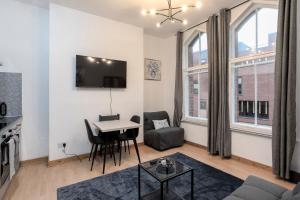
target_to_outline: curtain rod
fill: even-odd
[[[208,18],[207,20],[201,22],[186,29],[182,31],[183,33],[192,29],[207,22],[208,22]],[[236,8],[242,5],[251,1],[252,0],[247,0],[230,8],[227,10],[231,10]]]

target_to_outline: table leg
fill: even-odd
[[[162,200],[164,199],[164,197],[163,184],[163,183],[164,182],[160,183],[160,191],[161,189],[160,193],[161,191],[160,197],[161,195],[160,200]]]
[[[191,199],[193,200],[194,198],[194,172],[195,171],[191,170]]]
[[[168,193],[168,185],[169,187],[168,181],[166,181],[166,193]]]
[[[140,182],[140,165],[138,165],[138,199],[140,200],[141,198],[141,192],[140,189],[141,191],[140,187],[141,183]]]

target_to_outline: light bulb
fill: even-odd
[[[159,23],[157,23],[156,26],[158,28],[160,28],[161,24]]]
[[[201,2],[197,2],[195,6],[197,8],[201,8],[202,7],[202,3]]]
[[[184,5],[181,7],[181,9],[184,13],[185,12],[188,10],[188,6]]]
[[[170,21],[173,23],[175,23],[175,20],[173,19]]]
[[[141,13],[143,16],[147,15],[147,10],[143,9],[141,12]]]
[[[113,61],[109,60],[108,59],[107,64],[111,64],[112,62]]]
[[[155,9],[151,9],[150,12],[151,15],[155,15],[156,14],[156,10]]]
[[[105,62],[107,60],[104,58],[102,58],[102,61]]]
[[[183,25],[187,25],[188,23],[188,21],[187,20],[183,20],[182,24],[183,22]]]
[[[87,59],[91,62],[95,62],[95,58],[91,57],[87,57]]]

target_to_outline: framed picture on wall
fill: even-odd
[[[157,60],[145,58],[144,69],[144,74],[145,80],[150,80],[161,81],[161,61],[159,60]]]

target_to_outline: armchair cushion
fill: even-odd
[[[164,150],[173,147],[175,147],[183,145],[184,141],[184,129],[176,127],[167,127],[169,128],[165,128],[154,130],[152,130],[145,132],[144,139],[145,144],[154,148],[158,150]]]

